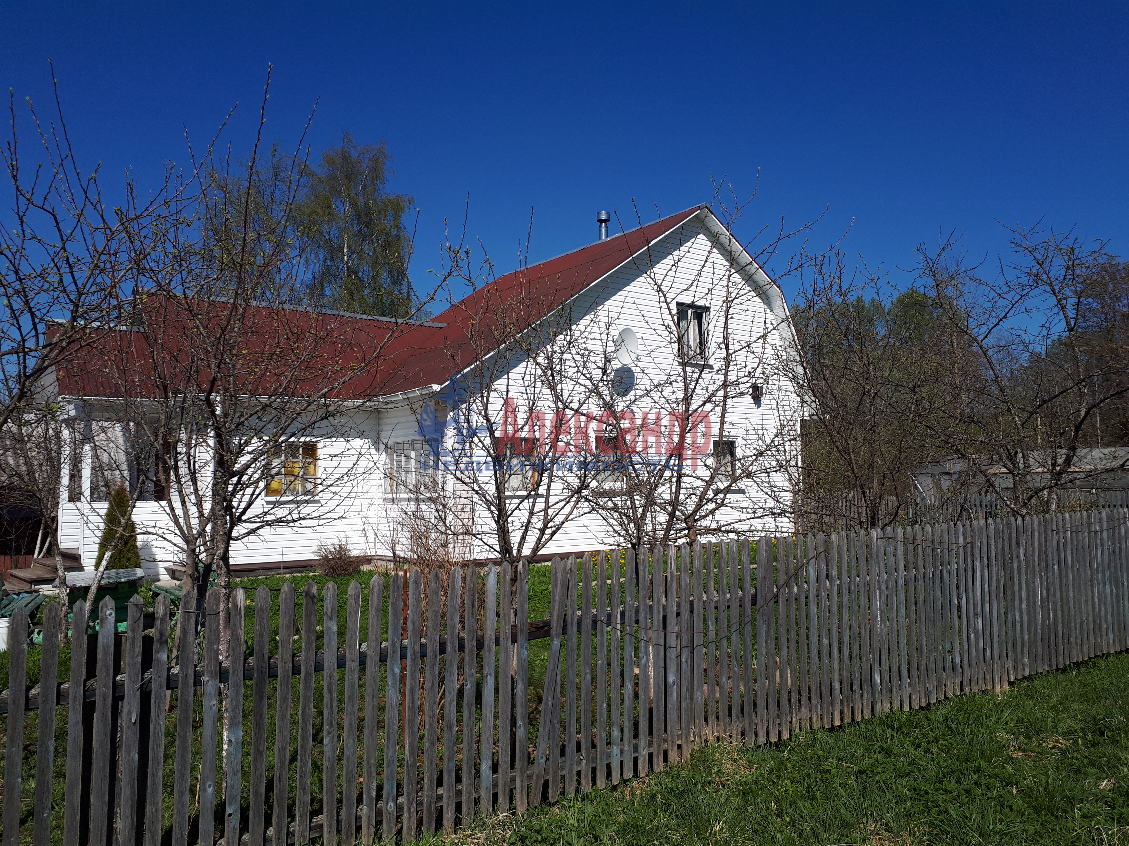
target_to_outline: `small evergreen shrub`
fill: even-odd
[[[100,566],[108,553],[109,559],[105,569],[128,569],[141,567],[141,560],[138,546],[136,526],[129,516],[130,495],[123,485],[112,490],[104,521],[104,529],[100,540],[96,562],[96,567]]]

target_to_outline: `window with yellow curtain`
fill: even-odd
[[[273,464],[271,474],[267,484],[266,495],[272,497],[294,495],[315,495],[317,491],[318,465],[318,445],[314,443],[296,443],[288,444],[281,448],[279,457]]]

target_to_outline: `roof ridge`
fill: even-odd
[[[528,265],[524,268],[519,267],[495,278],[500,278],[525,270],[562,259],[579,252],[625,237],[662,222],[684,216],[688,219],[692,214],[708,206],[704,204],[699,204],[682,211],[665,217],[661,217],[649,223],[642,224],[632,230],[623,231],[604,240],[598,240],[558,255],[544,259],[532,265]]]
[[[577,253],[606,245],[611,248],[608,253],[625,246],[633,254],[658,239],[652,239],[637,249],[633,249],[628,240],[629,236],[639,233],[665,223],[669,224],[658,237],[662,237],[678,225],[684,223],[703,209],[708,209],[707,204],[699,204],[682,211],[656,220],[602,241],[596,241],[560,255],[501,274],[490,281],[468,292],[465,296],[450,304],[432,319],[438,321],[461,304],[497,286],[504,288],[503,281],[512,278],[519,278],[519,274],[528,273],[548,264],[566,261]],[[582,261],[575,261],[558,269],[558,276],[570,268],[575,269],[581,265]],[[612,242],[624,239],[624,244],[612,248]],[[602,256],[598,254],[589,261],[597,261]],[[535,278],[531,275],[526,281]]]

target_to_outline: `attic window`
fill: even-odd
[[[732,440],[713,440],[713,449],[714,467],[717,480],[725,482],[730,482],[736,480],[737,470],[737,457],[736,442]]]
[[[683,361],[692,361],[705,362],[707,357],[708,325],[709,308],[705,306],[685,303],[677,303],[679,355]]]

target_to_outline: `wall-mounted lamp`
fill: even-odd
[[[759,406],[764,396],[764,387],[760,384],[753,384],[751,387],[750,395],[753,401]]]

